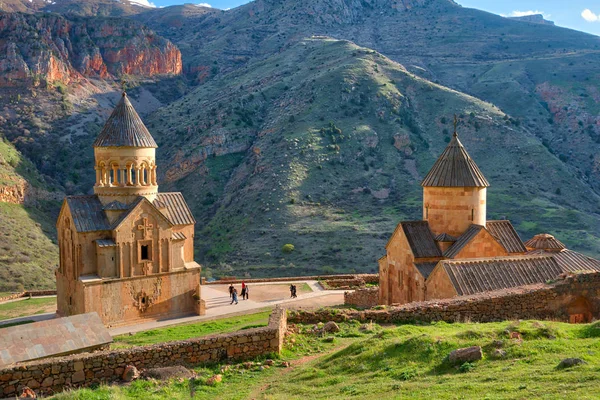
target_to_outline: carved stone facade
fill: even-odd
[[[509,221],[488,221],[486,217],[487,189],[489,183],[466,151],[455,132],[453,138],[423,181],[423,220],[400,222],[386,246],[386,254],[379,259],[379,304],[400,304],[465,295],[544,282],[555,278],[562,273],[577,271],[600,271],[600,262],[567,249],[551,235],[541,234],[524,244]]]
[[[194,219],[181,193],[159,193],[156,178],[155,150],[157,146],[128,100],[125,94],[94,144],[96,159],[96,183],[93,196],[70,196],[65,199],[57,223],[60,258],[60,265],[56,272],[57,288],[58,314],[64,316],[96,311],[107,326],[130,324],[138,320],[162,318],[197,313],[205,308],[199,306],[201,267],[193,259]]]

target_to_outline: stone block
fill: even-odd
[[[83,361],[75,361],[73,365],[73,369],[75,372],[82,371],[84,369],[84,365]]]
[[[86,379],[86,376],[83,370],[81,370],[74,373],[71,378],[71,382],[74,384],[76,384],[82,382]],[[32,386],[30,385],[29,385],[30,387]]]

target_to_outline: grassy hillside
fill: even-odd
[[[128,385],[79,390],[57,395],[56,399],[111,398],[146,399],[255,399],[259,400],[292,399],[457,399],[516,399],[533,398],[556,399],[572,398],[593,399],[600,395],[596,382],[600,329],[597,324],[577,325],[535,321],[479,324],[454,324],[438,323],[420,326],[408,325],[384,328],[374,324],[361,325],[357,322],[341,324],[341,331],[326,338],[311,332],[313,326],[298,326],[300,332],[287,338],[282,359],[291,362],[291,368],[264,368],[238,369],[235,364],[223,373],[219,364],[197,369],[198,377],[190,380],[165,382],[140,380]],[[446,357],[453,349],[476,345],[483,347],[484,360],[455,366],[449,364]],[[584,360],[585,364],[566,369],[556,368],[562,359],[576,357]],[[223,382],[213,386],[207,385],[205,380],[214,374],[222,374]],[[510,339],[511,332],[518,332],[522,339]]]
[[[40,199],[27,199],[31,201],[28,206],[0,201],[0,291],[19,291],[25,289],[42,289],[54,287],[54,269],[58,262],[58,249],[55,241],[54,216],[59,202]],[[23,184],[26,179],[34,190],[46,190],[47,186],[32,164],[26,159],[10,144],[0,137],[0,187],[12,187]],[[28,190],[28,196],[33,195],[32,190]]]
[[[158,153],[164,178],[162,188],[182,190],[199,221],[196,238],[198,259],[222,274],[291,275],[339,271],[374,271],[388,237],[400,219],[421,219],[421,190],[419,183],[450,139],[453,113],[461,114],[460,137],[493,186],[489,191],[489,218],[511,218],[525,239],[543,230],[555,233],[573,247],[595,255],[600,253],[596,238],[600,221],[594,213],[598,197],[536,139],[530,130],[492,105],[418,77],[377,52],[347,42],[324,38],[308,38],[274,56],[209,82],[151,116],[147,123],[160,145]],[[293,252],[283,252],[284,244],[294,244]]]

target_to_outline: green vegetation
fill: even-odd
[[[114,342],[111,346],[113,349],[152,344],[181,340],[204,336],[211,334],[223,333],[261,326],[266,326],[268,323],[268,317],[271,311],[270,310],[257,313],[220,319],[212,321],[204,321],[196,323],[175,326],[156,329],[142,332],[131,335],[123,335],[114,337]]]
[[[291,253],[295,250],[295,246],[292,244],[291,244],[287,243],[289,244],[284,244],[282,247],[282,252],[285,253]]]
[[[20,317],[45,313],[54,312],[56,311],[56,297],[44,297],[40,298],[26,298],[22,300],[0,304],[0,321]]]
[[[58,262],[58,250],[56,244],[50,239],[55,236],[54,219],[59,203],[40,199],[35,206],[27,206],[0,201],[0,291],[21,291],[25,289],[45,289],[55,287],[53,270]],[[31,187],[43,191],[48,189],[43,180],[33,165],[24,157],[0,133],[0,187],[8,187],[11,192],[15,193],[24,192],[24,196],[32,196]],[[17,195],[9,201],[19,202],[24,200]]]
[[[600,324],[572,325],[562,323],[531,321],[478,324],[474,323],[449,324],[405,325],[394,327],[382,327],[376,324],[361,324],[356,321],[340,324],[341,332],[323,336],[312,332],[313,326],[298,326],[299,332],[288,337],[281,360],[292,361],[293,369],[272,368],[263,370],[255,368],[243,372],[235,369],[223,372],[223,382],[215,386],[205,385],[206,379],[213,374],[220,373],[220,365],[197,368],[199,377],[191,381],[177,382],[138,381],[129,386],[79,390],[58,395],[56,399],[107,399],[111,398],[152,399],[212,399],[216,398],[241,399],[365,399],[399,398],[424,399],[514,399],[533,398],[556,399],[571,398],[592,399],[600,396],[600,389],[596,383],[600,345]],[[483,347],[484,360],[452,367],[445,359],[453,349],[476,345]],[[585,364],[565,369],[557,369],[560,360],[576,356],[584,360]],[[518,332],[520,337],[511,339],[511,332]]]
[[[21,291],[25,289],[44,289],[53,288],[55,284],[53,271],[58,262],[58,249],[55,243],[49,238],[54,236],[53,222],[49,219],[51,214],[45,211],[46,206],[42,203],[37,207],[27,207],[17,204],[6,203],[0,202],[0,290],[11,291]]]

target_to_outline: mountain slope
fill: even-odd
[[[496,105],[516,119],[527,125],[552,153],[571,168],[575,177],[586,182],[596,194],[600,194],[600,116],[600,87],[595,83],[600,75],[600,37],[554,26],[513,20],[478,10],[464,8],[449,0],[314,0],[306,2],[258,0],[228,11],[211,10],[195,11],[192,5],[149,11],[133,16],[177,43],[183,52],[184,68],[189,77],[201,83],[220,73],[226,73],[261,58],[267,57],[310,35],[324,35],[352,41],[359,45],[373,49],[406,66],[410,71],[427,79],[475,96]],[[179,21],[178,27],[167,21]]]
[[[44,289],[54,287],[54,270],[58,260],[58,250],[55,239],[54,221],[56,208],[59,204],[58,199],[62,197],[60,193],[54,193],[37,172],[34,165],[23,157],[13,146],[0,135],[0,291],[14,291],[33,288]]]
[[[160,143],[158,154],[163,175],[162,188],[182,190],[199,221],[196,239],[200,261],[218,266],[221,274],[248,272],[254,275],[276,275],[355,270],[372,272],[394,225],[401,219],[420,219],[421,207],[420,181],[449,140],[453,112],[461,113],[460,137],[492,184],[489,194],[489,218],[511,218],[521,233],[530,235],[541,230],[554,232],[574,247],[598,254],[597,236],[600,220],[594,213],[598,198],[581,182],[571,179],[569,170],[540,143],[530,131],[488,103],[422,79],[378,53],[347,42],[324,38],[311,38],[290,46],[278,54],[208,82],[188,95],[153,114],[147,124]],[[282,246],[288,243],[295,245],[293,253],[283,253]],[[575,193],[586,193],[589,198],[582,200]],[[563,195],[556,195],[556,188],[561,186]],[[575,206],[581,211],[567,211]]]

